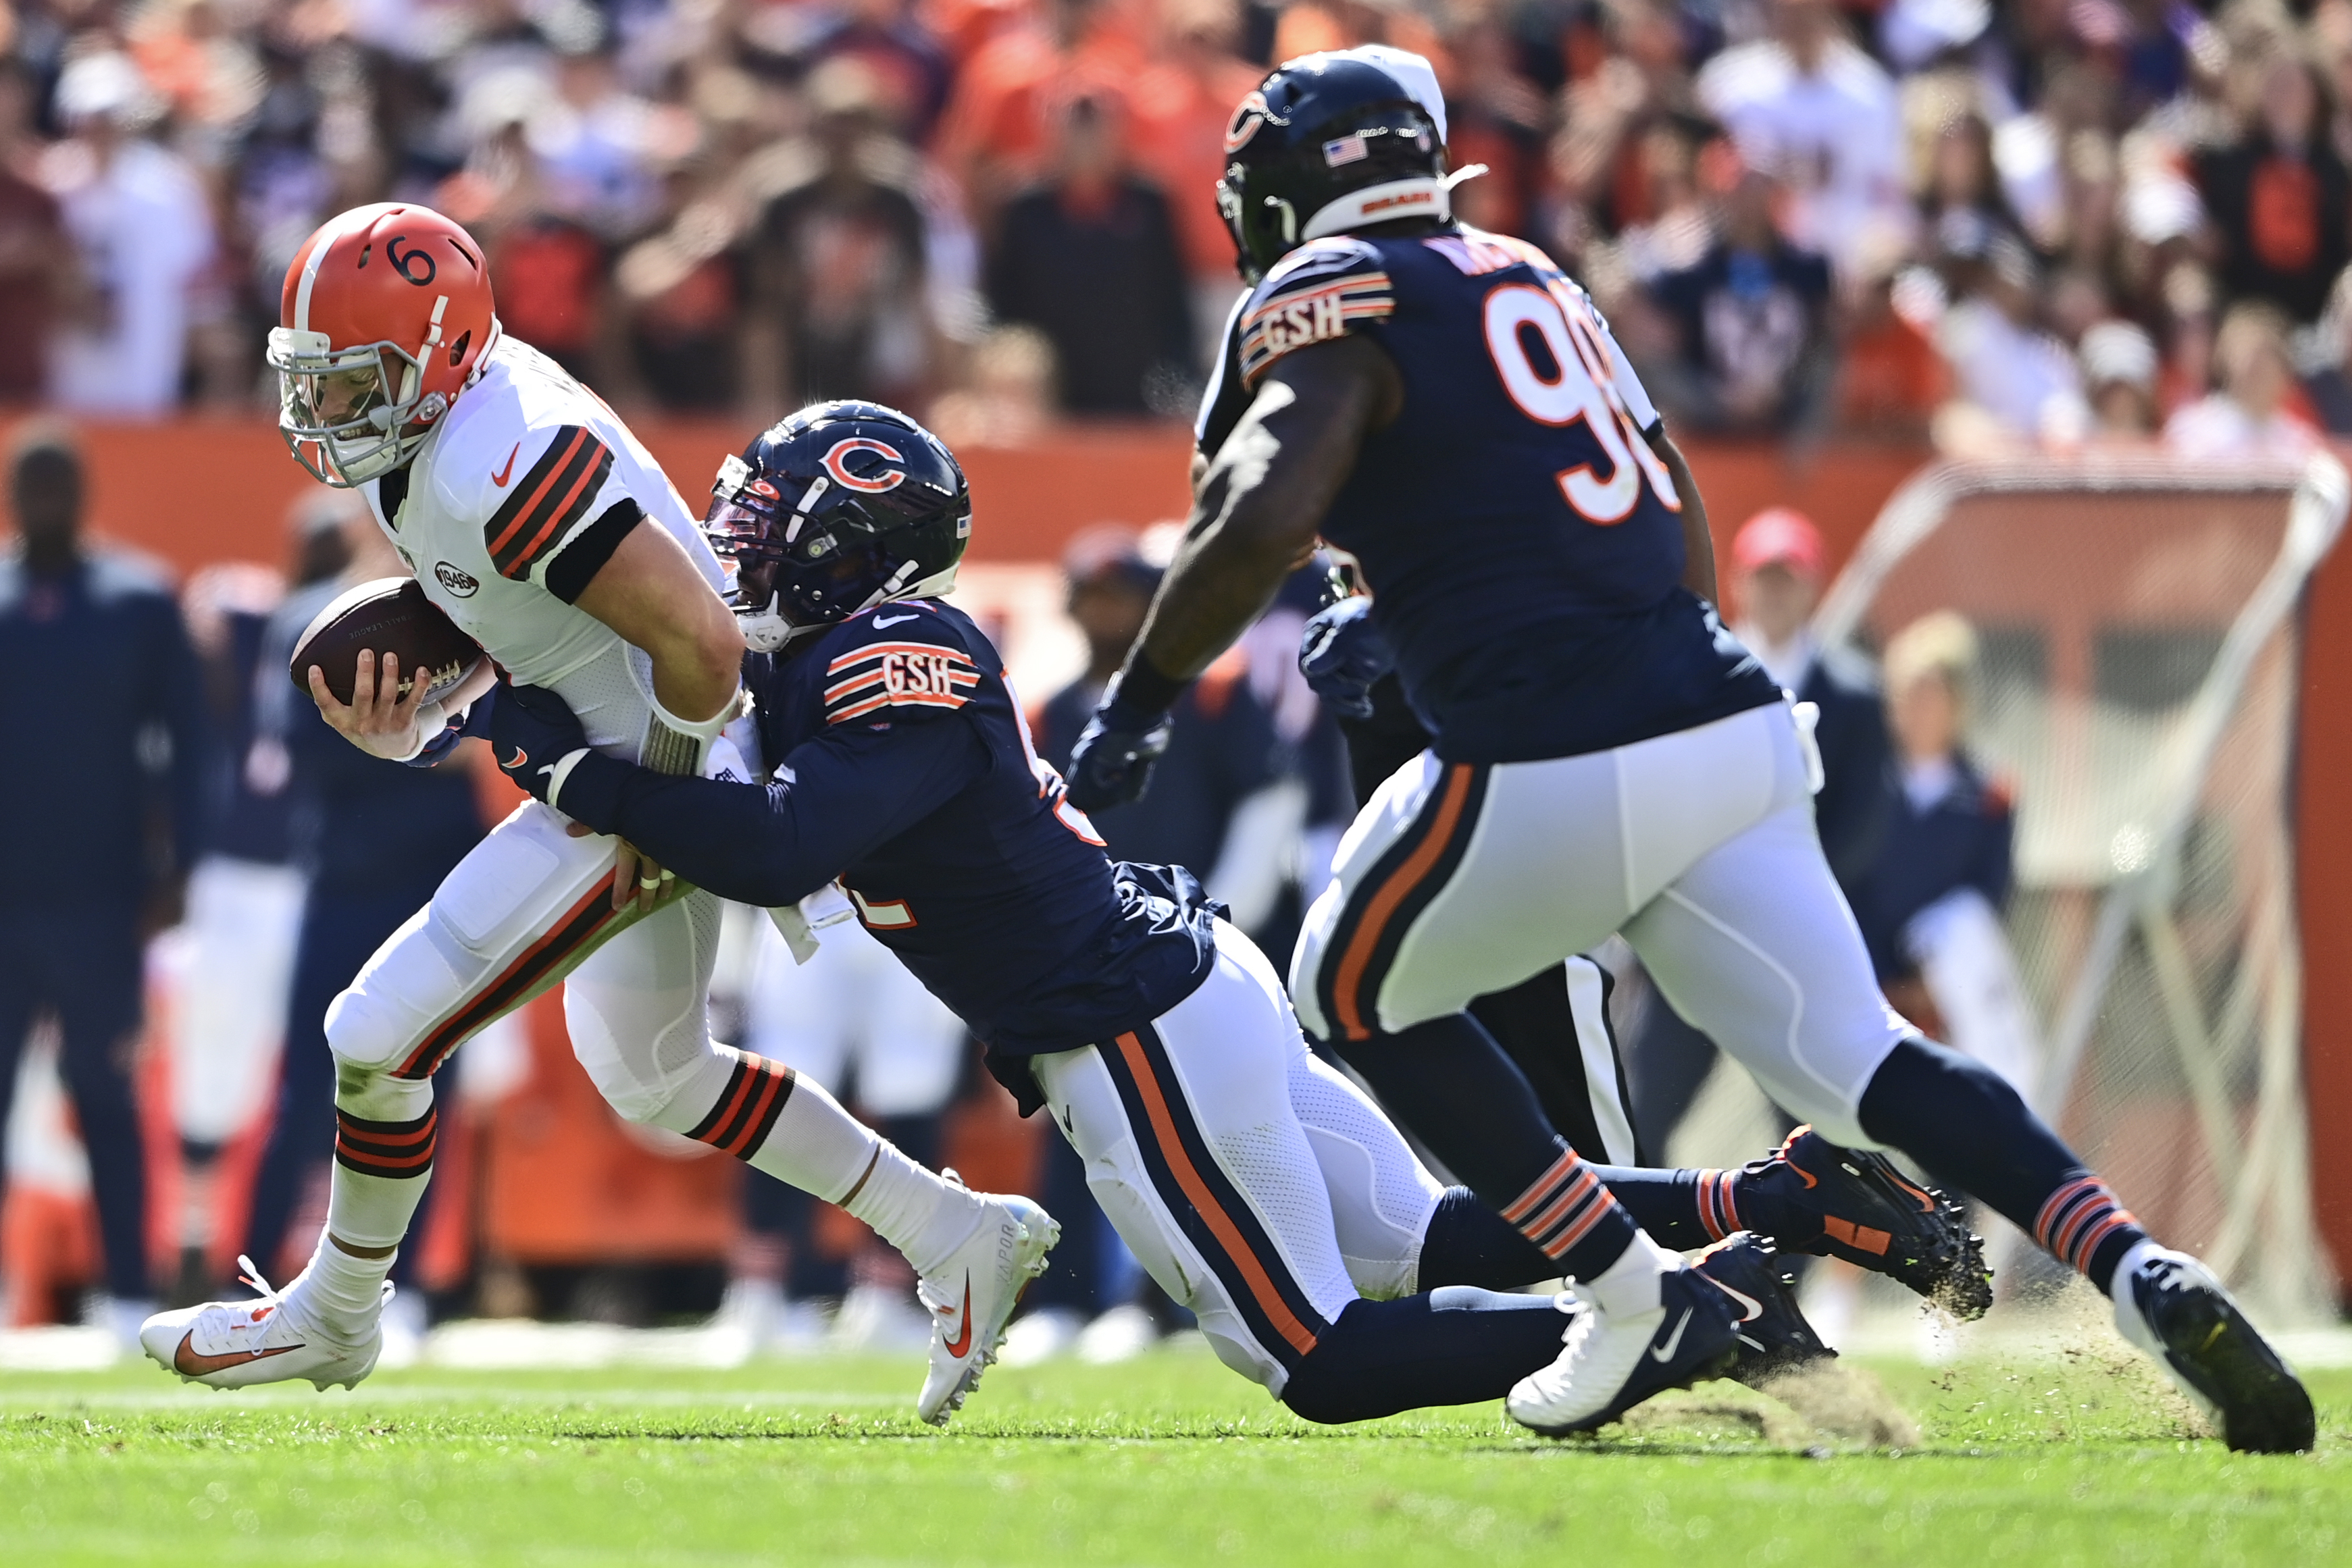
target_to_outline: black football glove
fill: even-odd
[[[1370,618],[1370,600],[1353,596],[1324,609],[1306,622],[1298,660],[1300,671],[1317,695],[1339,716],[1359,720],[1370,718],[1374,710],[1369,689],[1394,668],[1394,653]]]
[[[589,747],[583,727],[563,698],[551,690],[530,685],[509,686],[503,684],[498,688],[489,727],[497,765],[518,785],[541,801],[554,805],[556,766],[566,757]]]
[[[1070,760],[1066,799],[1081,811],[1094,811],[1141,799],[1147,789],[1151,767],[1169,747],[1171,725],[1166,710],[1154,713],[1124,702],[1116,682],[1078,738]]]

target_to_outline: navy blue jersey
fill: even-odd
[[[1459,227],[1410,239],[1339,236],[1310,242],[1285,256],[1235,312],[1196,429],[1202,451],[1213,455],[1241,419],[1266,371],[1292,350],[1348,334],[1370,336],[1398,365],[1405,395],[1397,421],[1368,440],[1321,527],[1327,544],[1353,557],[1374,596],[1374,619],[1396,652],[1405,694],[1443,758],[1478,764],[1591,752],[1669,733],[1778,699],[1777,688],[1702,600],[1680,585],[1685,563],[1678,500],[1669,474],[1647,444],[1658,416],[1606,326],[1581,289],[1529,244]]]
[[[780,759],[769,786],[667,777],[600,757],[584,758],[562,787],[561,809],[598,830],[620,833],[690,883],[759,906],[786,906],[837,878],[851,894],[863,923],[999,1057],[1019,1057],[1106,1041],[1165,1012],[1198,987],[1213,960],[1213,906],[1185,870],[1110,862],[1087,819],[1064,801],[1062,779],[1038,758],[994,648],[965,614],[930,601],[886,603],[778,655],[747,662],[764,755]]]

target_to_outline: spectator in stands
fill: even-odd
[[[334,1142],[333,1061],[323,1030],[327,1009],[373,951],[431,897],[443,877],[484,835],[481,810],[464,753],[433,768],[413,768],[368,756],[331,729],[310,700],[281,677],[266,684],[258,727],[289,759],[295,860],[309,874],[309,890],[297,944],[271,1130],[253,1185],[253,1207],[243,1224],[244,1249],[275,1281],[299,1270],[316,1228],[316,1216],[295,1212],[306,1202],[323,1213],[325,1177]],[[300,633],[325,605],[355,582],[401,573],[404,569],[355,494],[346,491],[310,498],[303,525],[317,534],[305,559],[312,580],[298,586],[274,615],[262,664],[283,671]],[[409,1292],[386,1310],[387,1342],[396,1354],[422,1329],[421,1301]],[[438,1103],[444,1146],[454,1142],[450,1117],[462,1113],[460,1097],[449,1094]],[[468,1201],[456,1183],[444,1183],[426,1201]],[[405,1248],[394,1281],[404,1284],[419,1248]]]
[[[1235,57],[1242,18],[1236,0],[1165,0],[1161,23],[1163,41],[1152,67],[1133,84],[1131,94],[1137,162],[1167,197],[1182,250],[1202,363],[1223,350],[1219,337],[1241,285],[1236,273],[1234,244],[1212,193],[1224,169],[1223,135],[1235,106],[1262,78],[1262,69]]]
[[[1833,876],[1850,891],[1874,861],[1884,825],[1883,781],[1890,754],[1886,723],[1871,672],[1847,651],[1822,649],[1811,628],[1825,578],[1826,554],[1821,533],[1809,517],[1789,507],[1773,507],[1745,521],[1734,536],[1727,577],[1734,632],[1782,687],[1818,710],[1814,734],[1825,780],[1814,799],[1816,827]],[[1715,1063],[1714,1045],[1677,1016],[1660,997],[1649,1008],[1640,1039],[1627,1059],[1629,1082],[1643,1147],[1659,1155]]]
[[[934,349],[926,303],[926,224],[916,196],[920,167],[915,152],[890,131],[878,80],[862,61],[845,57],[820,67],[808,84],[814,122],[809,139],[782,151],[802,171],[768,204],[748,245],[754,306],[744,334],[744,383],[749,407],[765,421],[811,400],[857,396],[897,405],[918,405],[929,382]]]
[[[9,466],[18,549],[0,562],[0,668],[11,673],[0,693],[0,728],[26,739],[0,778],[0,816],[17,825],[9,894],[0,904],[0,1128],[5,1128],[19,1052],[37,1012],[53,1011],[62,1033],[60,1064],[88,1149],[106,1258],[106,1291],[97,1319],[133,1348],[140,1322],[152,1310],[146,1256],[146,1159],[133,1104],[132,1058],[142,1020],[142,949],[146,937],[177,921],[185,866],[200,837],[207,738],[196,663],[170,588],[148,562],[84,543],[85,474],[79,450],[62,433],[40,428],[20,437]]]
[[[946,393],[933,406],[929,424],[955,451],[970,447],[1017,448],[1034,444],[1046,435],[1055,419],[1056,403],[1055,349],[1051,341],[1034,328],[1017,325],[993,328],[973,350],[967,386]]]
[[[1724,170],[1717,241],[1694,267],[1660,277],[1651,289],[1657,305],[1675,326],[1681,352],[1650,389],[1676,425],[1716,434],[1782,434],[1814,424],[1826,413],[1832,371],[1831,269],[1822,258],[1784,242],[1773,222],[1778,183],[1759,171],[1731,161]]]
[[[2298,48],[2281,45],[2261,68],[2257,122],[2237,142],[2200,152],[2193,164],[2197,183],[2221,245],[2221,279],[2232,297],[2267,300],[2300,324],[2317,319],[2334,280],[2352,256],[2352,181],[2325,132],[2322,92],[2312,66]]]
[[[827,7],[810,19],[817,31],[802,51],[814,68],[834,60],[848,60],[862,65],[874,80],[887,120],[898,136],[918,146],[928,142],[944,108],[954,78],[954,62],[910,0],[849,0]]]
[[[2298,391],[2287,349],[2287,324],[2278,309],[2267,304],[2249,300],[2231,307],[2215,339],[2213,354],[2220,387],[2174,413],[2163,428],[2165,446],[2177,455],[2196,459],[2272,459],[2299,461],[2312,455],[2320,442],[2313,424],[2289,404]]]
[[[1789,235],[1792,242],[1847,267],[1856,256],[1854,247],[1874,232],[1906,222],[1902,165],[1904,141],[1895,87],[1885,69],[1848,39],[1835,0],[1770,0],[1771,37],[1726,50],[1706,65],[1697,77],[1696,94],[1708,111],[1728,130],[1747,161],[1780,177],[1790,187]]]
[[[1943,314],[1937,328],[1937,345],[1952,372],[1958,407],[1938,415],[1938,440],[1963,419],[1980,423],[1985,434],[1966,438],[1966,445],[2078,440],[2088,422],[2077,366],[2068,347],[2043,329],[2039,319],[2039,270],[2029,249],[2011,235],[1953,225],[1939,232],[1950,243],[1944,258],[1959,297]]]
[[[62,407],[82,413],[146,417],[166,413],[179,402],[188,347],[191,289],[215,251],[211,212],[196,176],[183,159],[141,132],[154,122],[158,105],[146,82],[127,55],[110,52],[84,55],[67,67],[58,82],[55,108],[74,138],[51,151],[44,166],[78,256],[79,287],[68,301],[62,329],[54,340],[50,365],[51,395]]]
[[[1950,393],[1951,376],[1920,316],[1921,295],[1939,296],[1938,287],[1925,267],[1905,267],[1905,248],[1886,243],[1862,251],[1842,293],[1843,329],[1837,357],[1837,423],[1847,431],[1916,438],[1926,435],[1934,413]]]
[[[1079,415],[1186,415],[1199,398],[1189,292],[1167,200],[1134,172],[1128,158],[1122,104],[1114,97],[1092,94],[1070,101],[1056,129],[1054,178],[1015,198],[1005,209],[987,270],[987,295],[1002,319],[1035,325],[1055,345],[1064,411]]]
[[[74,256],[57,200],[26,174],[36,149],[31,129],[35,89],[21,66],[0,61],[0,405],[23,405],[41,398],[49,376],[49,347],[58,308],[71,287]]]
[[[939,131],[937,152],[948,174],[961,185],[973,220],[984,237],[992,235],[1004,204],[1021,190],[1052,172],[1058,121],[1066,120],[1075,98],[1108,99],[1122,95],[1150,63],[1118,5],[1109,0],[1043,0],[1033,18],[1010,27],[978,50],[964,66]]]
[[[2328,303],[2315,333],[2315,346],[2320,361],[2303,377],[2303,391],[2321,425],[2330,435],[2352,434],[2352,267],[2347,267],[2333,284]],[[2352,49],[2347,49],[2347,60],[2352,60]]]
[[[2111,320],[2098,323],[2084,333],[2078,350],[2091,414],[2090,438],[2096,443],[2141,443],[2155,436],[2158,357],[2154,343],[2144,330],[2131,322]]]

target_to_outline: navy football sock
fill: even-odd
[[[1544,1251],[1465,1186],[1447,1188],[1425,1229],[1418,1265],[1417,1286],[1425,1291],[1450,1286],[1468,1286],[1495,1291],[1513,1291],[1560,1276],[1561,1269]]]
[[[1568,1321],[1549,1297],[1503,1294],[1465,1287],[1451,1287],[1384,1302],[1360,1299],[1349,1304],[1292,1374],[1280,1397],[1303,1419],[1331,1424],[1373,1418],[1418,1408],[1483,1402],[1504,1396],[1517,1380],[1550,1364],[1559,1354]]]
[[[1874,1073],[1861,1101],[1858,1118],[1869,1136],[1916,1159],[1934,1180],[1973,1195],[2032,1236],[2045,1249],[2084,1274],[2104,1294],[2124,1253],[2147,1234],[2114,1195],[2024,1103],[2013,1087],[1981,1063],[1916,1036],[1898,1044]]]
[[[1721,1176],[1722,1173],[1695,1169],[1659,1169],[1594,1165],[1590,1167],[1643,1231],[1667,1249],[1688,1252],[1707,1247],[1723,1238],[1705,1222],[1701,1208],[1701,1187],[1706,1178]]]
[[[1473,1017],[1457,1013],[1391,1033],[1335,1046],[1390,1111],[1463,1182],[1551,1259],[1556,1273],[1595,1279],[1618,1259],[1637,1232],[1635,1223],[1546,1119],[1524,1074]]]

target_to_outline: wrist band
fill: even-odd
[[[1170,710],[1191,682],[1174,679],[1159,672],[1139,649],[1117,677],[1103,706],[1108,709],[1115,705],[1155,718]]]
[[[550,806],[561,810],[558,800],[562,788],[579,761],[590,754],[589,748],[582,747],[567,754],[555,763],[550,772],[546,801]]]

